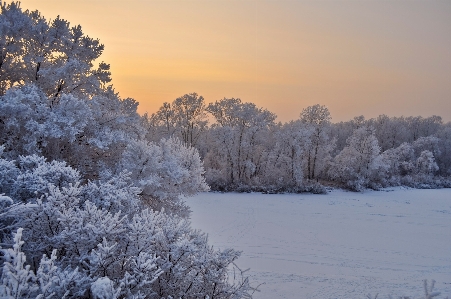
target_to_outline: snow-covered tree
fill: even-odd
[[[330,158],[330,154],[333,149],[334,143],[330,135],[330,122],[331,118],[329,110],[325,106],[317,105],[306,107],[301,113],[300,120],[312,128],[312,133],[310,137],[309,147],[306,152],[307,157],[307,161],[306,165],[307,169],[307,178],[312,180],[315,179],[323,173],[328,164]]]
[[[276,116],[267,110],[257,107],[251,103],[244,103],[239,99],[232,98],[228,99],[225,98],[209,105],[206,110],[214,116],[216,124],[211,127],[209,139],[210,150],[205,158],[206,169],[210,184],[217,185],[224,187],[229,185],[250,184],[261,175],[263,158],[265,154],[264,148],[265,139],[274,123]]]
[[[378,183],[381,174],[386,166],[380,156],[380,149],[373,128],[364,126],[355,130],[352,135],[348,138],[347,143],[348,145],[336,156],[329,171],[329,176],[333,179],[346,184],[351,188],[357,190],[370,186],[370,182]]]
[[[201,133],[205,130],[207,123],[206,105],[202,96],[199,96],[195,93],[190,93],[178,98],[173,102],[173,109],[175,113],[177,121],[177,124],[181,131],[182,140],[185,144],[193,146],[196,145]]]
[[[278,130],[277,141],[277,149],[281,150],[276,155],[277,159],[276,164],[281,163],[281,167],[285,169],[288,173],[287,179],[291,180],[294,184],[298,186],[302,185],[304,178],[304,171],[308,162],[306,158],[308,150],[311,148],[311,136],[313,133],[313,128],[298,121],[293,121],[286,124]]]
[[[0,48],[2,52],[0,57],[0,95],[13,86],[21,86],[32,83],[38,86],[51,100],[51,104],[57,104],[62,94],[87,95],[93,95],[105,84],[110,81],[109,65],[102,62],[95,68],[94,61],[99,58],[103,51],[104,47],[100,42],[85,35],[80,26],[70,26],[69,22],[58,17],[49,23],[38,11],[23,11],[18,1],[10,4],[2,3],[0,18]]]
[[[381,115],[376,118],[371,120],[369,124],[375,128],[375,135],[377,138],[382,152],[392,148],[395,148],[407,141],[407,131],[406,124],[403,118],[397,118],[395,117],[391,118],[386,115]]]
[[[435,135],[439,139],[438,145],[439,153],[436,157],[436,160],[439,167],[439,171],[442,176],[450,176],[451,174],[451,123],[448,123],[441,128]]]
[[[147,203],[153,208],[159,210],[163,208],[168,212],[187,216],[189,213],[189,208],[180,200],[180,196],[191,196],[200,191],[205,191],[210,190],[203,177],[204,169],[197,150],[191,147],[187,146],[177,139],[171,138],[169,139],[162,139],[158,144],[145,141],[138,141],[130,143],[124,152],[120,167],[123,170],[131,171],[131,178],[141,190],[140,194]]]
[[[382,153],[382,159],[386,164],[388,168],[388,175],[393,178],[399,176],[409,175],[413,173],[415,168],[415,153],[413,148],[411,144],[407,143],[402,143],[401,145],[395,148],[389,149]]]
[[[438,171],[438,166],[436,162],[435,161],[433,153],[427,150],[423,150],[425,151],[422,151],[416,162],[416,165],[419,173],[427,175],[430,175]]]
[[[149,120],[149,124],[152,124],[157,135],[164,138],[178,137],[186,144],[192,146],[197,146],[202,133],[206,130],[208,122],[204,98],[196,93],[189,93],[178,98],[171,103],[164,103],[156,113],[150,116]]]

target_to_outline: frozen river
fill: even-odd
[[[208,233],[211,244],[218,248],[232,247],[243,252],[237,264],[243,269],[250,268],[249,274],[254,285],[263,284],[258,288],[262,291],[253,295],[255,299],[297,298],[347,298],[366,298],[367,294],[379,294],[379,299],[388,298],[389,293],[395,296],[408,295],[417,298],[423,294],[422,279],[436,279],[436,290],[451,298],[451,189],[428,190],[397,189],[389,191],[368,191],[360,193],[333,191],[325,195],[298,194],[275,195],[231,193],[203,193],[186,200],[192,211],[192,226]]]

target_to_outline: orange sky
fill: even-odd
[[[451,1],[308,1],[184,0],[131,0],[127,1],[105,0],[23,0],[21,6],[25,9],[38,9],[48,20],[59,16],[70,21],[72,25],[81,24],[85,33],[92,37],[99,38],[106,48],[101,59],[111,64],[114,86],[122,97],[131,97],[140,102],[139,111],[153,113],[165,102],[169,102],[186,93],[197,92],[210,102],[226,97],[238,97],[278,114],[278,120],[285,121],[298,118],[300,111],[307,106],[319,103],[329,107],[334,122],[348,120],[357,115],[364,115],[367,119],[384,113],[390,116],[438,115],[451,122]]]

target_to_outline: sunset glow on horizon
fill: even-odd
[[[73,1],[41,0],[22,0],[22,9],[39,10],[46,19],[54,19],[58,15],[75,25],[80,24],[87,35],[99,39],[106,47],[101,59],[111,65],[113,85],[123,98],[132,97],[140,103],[138,112],[155,113],[164,102],[170,102],[187,93],[195,92],[204,97],[207,102],[233,97],[255,104],[277,114],[279,120],[283,122],[298,118],[302,108],[319,103],[328,107],[335,122],[348,120],[361,114],[370,119],[384,113],[390,116],[442,116],[445,122],[451,121],[451,1],[257,1],[187,0],[151,1],[123,1],[89,0]]]

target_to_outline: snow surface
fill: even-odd
[[[397,188],[383,191],[368,191],[358,193],[335,190],[325,195],[293,194],[268,195],[256,193],[202,193],[186,200],[192,211],[192,226],[208,233],[210,244],[220,248],[231,247],[244,252],[237,264],[243,269],[252,268],[249,272],[254,286],[261,284],[259,292],[254,294],[255,299],[294,298],[366,298],[367,294],[379,294],[379,298],[387,298],[389,294],[396,296],[406,295],[424,298],[423,279],[437,280],[435,291],[442,291],[440,298],[451,297],[451,189],[421,190]]]

